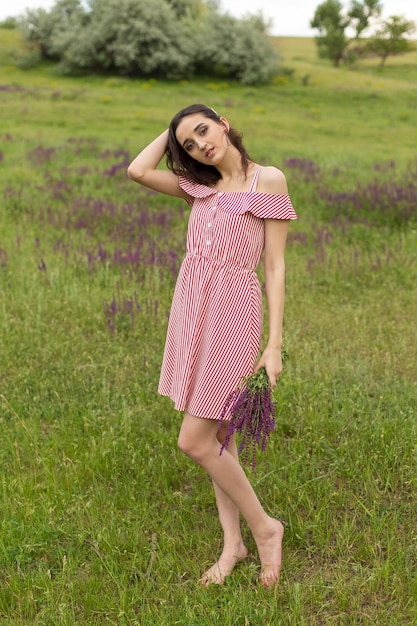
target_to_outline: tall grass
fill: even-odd
[[[415,83],[404,86],[402,70],[378,87],[379,76],[332,70],[309,51],[301,61],[294,60],[295,73],[269,87],[250,89],[233,84],[137,82],[113,78],[62,78],[49,67],[25,73],[15,68],[2,50],[0,113],[8,125],[1,130],[0,339],[1,502],[0,567],[0,624],[10,625],[228,625],[233,626],[392,625],[416,623],[416,390],[416,281],[417,275],[415,210]],[[127,181],[124,168],[137,149],[163,128],[176,108],[196,100],[209,102],[245,130],[246,142],[254,158],[283,166],[300,220],[292,226],[288,242],[285,341],[290,357],[276,393],[278,408],[276,431],[251,478],[268,511],[282,519],[285,525],[283,582],[272,592],[257,585],[258,563],[251,538],[244,527],[251,553],[222,588],[200,588],[195,581],[222,546],[212,491],[204,473],[175,450],[179,418],[168,400],[155,394],[171,296],[183,250],[188,210],[181,202],[142,191]],[[313,78],[304,86],[301,79],[307,67]]]

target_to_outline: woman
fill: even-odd
[[[203,574],[200,582],[205,585],[222,584],[237,563],[248,555],[242,539],[239,516],[240,512],[251,529],[261,561],[260,583],[270,587],[278,582],[281,564],[282,524],[264,511],[239,462],[235,439],[229,443],[227,451],[219,453],[227,431],[227,423],[219,424],[221,409],[228,395],[246,375],[264,366],[273,387],[282,371],[281,349],[285,283],[284,253],[289,219],[296,219],[288,194],[284,174],[274,167],[261,167],[252,161],[242,143],[241,135],[231,128],[227,120],[205,105],[191,105],[178,113],[164,132],[141,151],[128,168],[128,176],[135,181],[158,192],[182,198],[192,207],[188,226],[187,253],[180,270],[173,299],[158,393],[171,397],[177,410],[185,411],[179,437],[179,448],[207,471],[213,482],[220,521],[224,535],[223,551],[215,564]],[[269,317],[269,338],[262,355],[258,358],[262,329],[262,296],[255,269],[265,249],[265,278]],[[157,169],[165,154],[169,170]]]

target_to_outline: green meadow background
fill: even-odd
[[[229,626],[417,625],[416,435],[417,360],[416,339],[417,222],[416,205],[417,51],[389,60],[382,73],[371,59],[352,68],[335,69],[317,57],[313,39],[279,38],[273,41],[282,56],[280,70],[271,86],[252,87],[212,80],[169,82],[92,76],[73,78],[61,76],[52,65],[24,71],[15,66],[20,44],[16,31],[0,30],[0,414],[1,438],[0,625],[52,625]],[[267,510],[285,523],[284,564],[280,586],[270,591],[257,584],[259,566],[252,539],[243,525],[251,555],[221,587],[202,588],[195,581],[221,550],[221,537],[211,486],[204,473],[176,449],[180,418],[169,401],[156,393],[170,301],[185,242],[188,208],[182,202],[145,191],[126,179],[126,166],[141,147],[164,129],[177,109],[194,102],[206,102],[242,131],[253,159],[283,168],[299,220],[292,224],[288,241],[285,346],[290,356],[275,395],[278,404],[276,430],[251,479]]]

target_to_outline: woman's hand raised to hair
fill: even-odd
[[[128,177],[137,183],[161,193],[185,199],[189,199],[187,195],[179,186],[178,181],[178,176],[171,171],[157,168],[164,157],[167,146],[168,136],[168,130],[166,130],[155,139],[140,152],[130,164],[127,170]]]

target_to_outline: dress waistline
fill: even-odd
[[[210,256],[202,255],[203,254],[193,253],[187,252],[185,259],[192,258],[203,259],[215,265],[222,267],[229,267],[233,269],[239,269],[249,273],[255,273],[254,268],[241,265],[227,261],[221,261]]]

